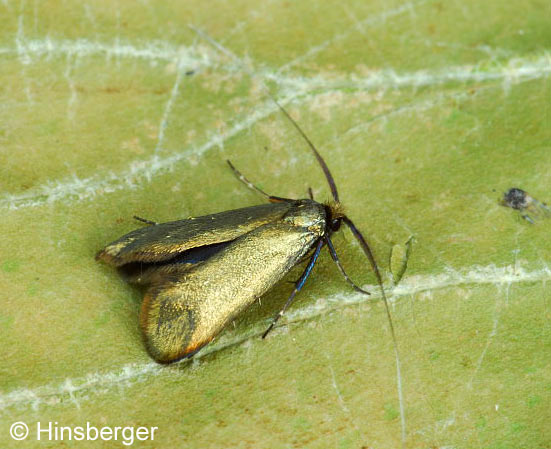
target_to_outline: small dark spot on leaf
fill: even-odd
[[[110,86],[103,88],[103,92],[108,93],[106,94],[111,94],[120,93],[121,91],[122,90],[118,87]]]

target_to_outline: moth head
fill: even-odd
[[[337,201],[331,201],[324,204],[326,212],[327,220],[327,226],[331,232],[335,232],[339,230],[343,220],[346,216],[344,212],[344,209],[341,203]]]

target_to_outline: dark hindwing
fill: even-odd
[[[228,241],[189,249],[169,260],[157,262],[132,262],[117,268],[127,282],[144,286],[159,282],[163,279],[174,277],[176,278],[196,264],[206,261],[210,258],[229,245],[233,241]]]

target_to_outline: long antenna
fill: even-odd
[[[354,224],[348,217],[344,216],[342,221],[344,221],[360,244],[363,251],[369,260],[377,279],[385,306],[395,353],[397,378],[397,385],[399,400],[401,422],[402,442],[404,442],[406,438],[406,427],[403,394],[402,388],[401,365],[396,336],[388,302],[384,288],[381,274],[372,252],[367,242],[361,233]]]
[[[255,185],[250,182],[241,172],[234,167],[230,160],[226,160],[231,169],[234,173],[238,180],[244,183],[247,187],[256,192],[259,193],[265,197],[271,202],[292,202],[295,200],[286,198],[270,195],[265,192]]]
[[[401,366],[396,337],[388,303],[381,276],[377,265],[370,248],[363,236],[350,219],[346,216],[342,218],[359,243],[369,260],[378,282],[384,302],[395,351],[399,402],[400,408],[402,443],[404,445],[406,438],[406,427],[403,394],[401,380]],[[305,140],[313,152],[324,173],[330,187],[334,201],[340,203],[337,188],[331,173],[327,165],[317,150],[314,145],[296,122],[274,97],[262,81],[262,85],[267,93],[282,112],[293,125]],[[255,75],[239,57],[206,34],[202,31],[190,25],[191,30],[192,29],[222,52],[239,62],[242,67],[252,75]],[[317,254],[321,248],[320,244],[324,240],[320,240],[316,249]],[[264,337],[273,326],[273,322],[269,329],[265,332]],[[303,273],[303,277],[307,277],[307,273]]]
[[[384,288],[381,274],[372,252],[367,242],[361,233],[354,224],[348,217],[344,216],[343,220],[359,242],[362,249],[368,258],[372,268],[376,276],[381,292],[382,297],[384,302],[395,353],[397,377],[397,385],[399,401],[401,424],[402,444],[406,439],[406,426],[401,373],[401,365],[396,336],[388,302]],[[289,114],[277,101],[270,93],[273,100],[279,108],[303,137],[310,147],[323,170],[330,187],[334,200],[338,203],[339,197],[336,185],[329,169],[322,157],[308,137],[303,131],[298,124]],[[345,273],[340,263],[337,263],[342,273]],[[364,293],[367,293],[357,287],[352,283],[356,289],[358,289]],[[349,281],[348,276],[345,274],[345,278]],[[331,252],[331,245],[328,243]],[[331,242],[328,238],[326,242]]]
[[[337,188],[332,175],[327,165],[324,160],[311,141],[298,124],[282,106],[278,102],[274,97],[270,95],[275,103],[279,108],[282,112],[289,120],[305,140],[313,152],[324,173],[330,187],[335,202],[339,203],[339,197],[338,193]]]
[[[364,290],[356,285],[350,278],[345,271],[339,259],[335,249],[329,236],[327,234],[324,239],[329,251],[332,258],[342,275],[345,279],[353,288],[356,291],[363,294],[370,295],[369,291]]]
[[[340,203],[337,188],[332,175],[327,165],[314,145],[297,123],[276,99],[271,93],[263,81],[262,86],[277,106],[293,125],[305,140],[313,152],[321,167],[329,184],[334,201]],[[200,29],[190,24],[187,26],[201,37],[206,40],[218,50],[235,60],[252,75],[254,75],[254,73],[248,69],[246,63],[234,53],[209,36]]]

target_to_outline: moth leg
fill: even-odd
[[[311,258],[314,251],[315,251],[315,247],[313,250],[307,252],[297,263],[297,265],[301,264],[305,262]],[[286,281],[288,283],[292,284],[296,284],[299,282],[300,278],[299,279]]]
[[[325,242],[327,245],[330,253],[333,260],[336,264],[346,281],[357,291],[364,294],[370,295],[370,293],[357,286],[349,277],[346,273],[338,257],[332,242],[329,237],[325,237]]]
[[[311,200],[314,200],[314,197],[312,188],[309,185],[308,189],[308,193]]]
[[[270,195],[266,193],[262,190],[250,182],[241,172],[237,170],[228,159],[227,162],[236,177],[247,186],[247,187],[256,192],[259,193],[265,197],[271,202],[291,202],[295,200],[274,196]]]
[[[531,217],[531,216],[525,213],[521,213],[522,218],[529,222],[529,223],[534,224],[535,224],[535,222]]]
[[[283,307],[274,318],[272,322],[268,328],[261,337],[265,338],[288,308],[292,302],[297,293],[301,290],[306,280],[309,276],[314,265],[317,259],[324,244],[325,243],[323,239],[320,239],[312,256],[308,265],[297,282],[293,291]]]
[[[149,225],[157,225],[158,223],[138,216],[134,216],[132,217],[138,221],[145,223]]]

